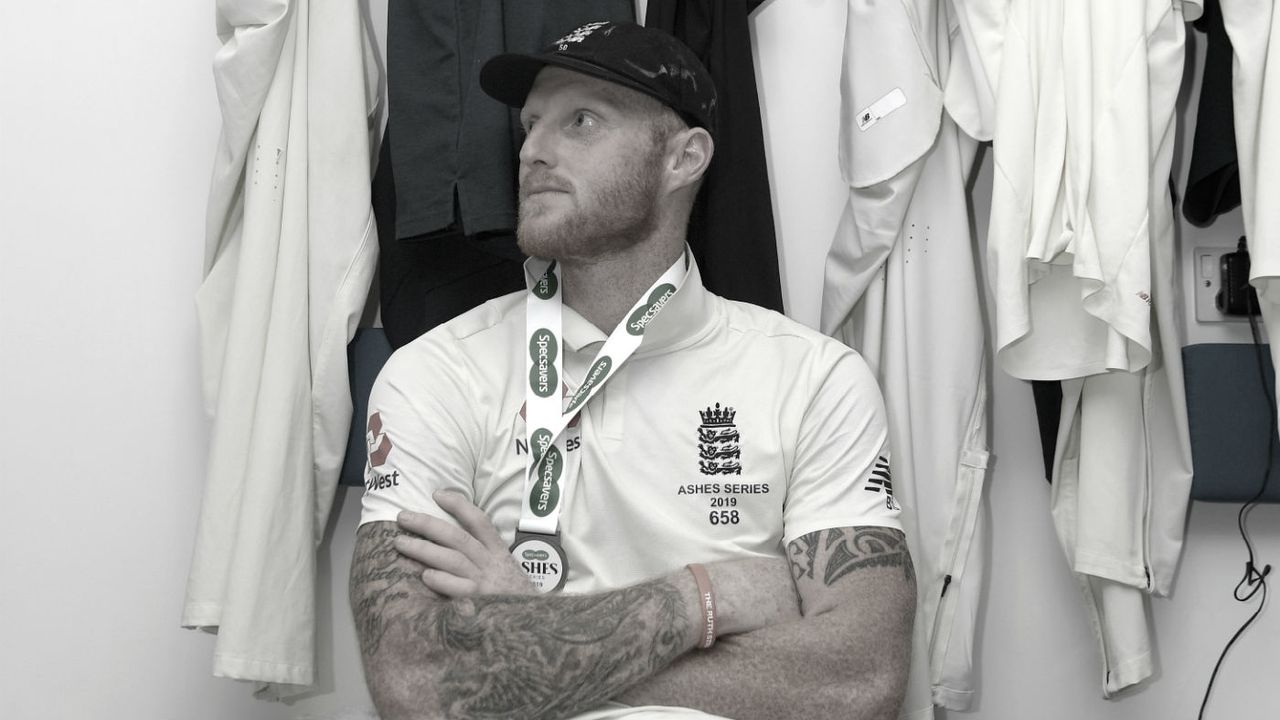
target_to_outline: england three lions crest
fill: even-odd
[[[739,433],[734,421],[737,412],[731,407],[722,407],[717,402],[714,408],[710,407],[700,412],[702,422],[698,429],[699,467],[701,473],[705,475],[741,475],[742,471]]]

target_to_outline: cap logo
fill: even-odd
[[[611,24],[607,21],[600,21],[586,24],[576,29],[556,42],[558,51],[563,52],[568,50],[569,43],[580,43],[592,34],[593,32],[602,27]]]
[[[697,88],[697,78],[695,73],[688,67],[674,63],[668,64],[660,64],[656,69],[650,70],[643,67],[628,58],[625,62],[635,70],[650,79],[656,79],[661,76],[669,76],[691,84],[696,92]]]

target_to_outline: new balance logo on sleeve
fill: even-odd
[[[881,455],[877,459],[874,467],[864,489],[866,492],[883,493],[886,497],[886,507],[892,510],[901,509],[893,494],[889,461],[887,456]]]

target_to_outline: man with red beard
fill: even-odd
[[[370,458],[350,591],[370,690],[383,718],[739,718],[893,718],[904,692],[914,601],[914,574],[893,499],[883,402],[866,364],[848,348],[772,312],[706,292],[685,242],[685,227],[714,148],[715,91],[708,73],[689,50],[667,34],[628,23],[590,23],[537,55],[498,55],[482,68],[481,85],[489,95],[521,111],[519,243],[526,255],[527,290],[489,302],[404,346],[387,363],[370,396]]]

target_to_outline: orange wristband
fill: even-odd
[[[703,565],[694,563],[687,565],[688,570],[692,573],[697,587],[701,612],[704,622],[698,647],[702,649],[708,649],[714,644],[716,637],[716,609],[715,596],[708,573]]]

